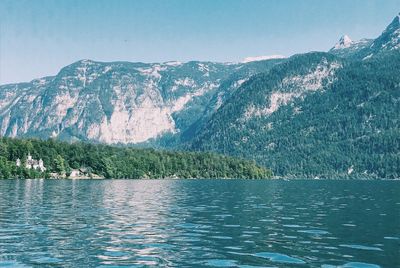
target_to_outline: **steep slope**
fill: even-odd
[[[379,54],[379,53],[384,52],[396,50],[400,50],[400,12],[387,27],[380,36],[373,41],[370,45],[360,51],[357,55],[357,57],[362,59],[366,59]]]
[[[329,53],[342,57],[356,60],[360,60],[367,59],[374,56],[378,55],[383,52],[391,51],[400,49],[400,12],[386,28],[378,38],[374,39],[362,39],[358,41],[353,41],[346,35],[340,38],[337,44],[329,50]]]
[[[287,62],[275,67],[266,75],[258,75],[242,85],[234,96],[212,117],[207,127],[202,129],[189,147],[196,150],[210,150],[250,158],[272,168],[275,174],[286,176],[303,176],[312,177],[316,176],[335,177],[341,176],[400,177],[400,124],[398,114],[400,110],[400,77],[398,73],[400,66],[400,55],[394,51],[369,60],[347,63],[328,54],[314,53],[293,57]]]
[[[208,121],[211,117],[236,91],[241,85],[247,81],[253,76],[260,73],[266,73],[273,67],[287,60],[285,59],[272,59],[270,60],[256,61],[250,62],[237,68],[235,72],[222,82],[217,92],[213,96],[207,105],[202,114],[198,117],[199,119],[183,132],[180,138],[180,142],[184,142],[193,138],[193,137],[198,130],[206,125]]]
[[[63,139],[74,139],[98,141],[108,143],[133,143],[142,142],[167,132],[175,133],[181,130],[176,126],[173,116],[178,117],[182,110],[188,111],[194,106],[186,104],[195,102],[204,97],[208,99],[218,87],[222,80],[226,77],[238,66],[225,64],[193,62],[185,63],[172,62],[161,64],[151,64],[120,62],[110,63],[103,63],[86,60],[82,60],[64,68],[54,77],[45,78],[26,83],[0,86],[0,115],[1,135],[14,137],[19,136],[31,136],[44,137],[57,136]]]
[[[164,146],[171,147],[181,134],[210,113],[237,87],[252,75],[266,70],[282,60],[276,60],[234,64],[230,63],[192,62],[182,63],[178,62],[156,63],[152,64],[121,62],[106,63],[83,60],[63,68],[56,76],[39,79],[32,82],[0,86],[0,135],[14,137],[57,137],[63,140],[86,140],[111,144],[134,144],[145,143],[149,146],[156,140],[164,140]]]

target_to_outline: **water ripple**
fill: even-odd
[[[284,263],[300,264],[304,264],[306,263],[304,260],[286,255],[284,254],[269,252],[262,252],[258,253],[252,255],[254,256],[264,258],[265,258],[273,262]]]
[[[200,267],[204,266],[225,267],[290,267],[295,266],[357,268],[400,267],[398,255],[400,200],[400,184],[391,182],[349,181],[291,181],[195,180],[102,180],[2,180],[0,184],[0,267],[155,267]]]

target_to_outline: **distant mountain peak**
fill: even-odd
[[[366,56],[362,59],[364,59],[368,58],[380,52],[381,51],[385,51],[396,50],[400,49],[400,12],[386,28],[380,36],[373,41],[369,47],[370,51],[366,51],[363,56]],[[365,54],[368,53],[368,55]]]
[[[333,48],[334,49],[341,49],[350,47],[353,43],[353,42],[349,36],[347,35],[343,35],[335,45]]]
[[[395,17],[394,18],[392,22],[391,22],[387,28],[388,29],[392,30],[396,30],[400,29],[400,13]]]
[[[385,29],[381,34],[381,35],[374,39],[363,39],[356,41],[352,41],[347,35],[343,35],[337,43],[328,51],[331,53],[343,57],[354,57],[365,60],[372,57],[385,51],[397,50],[400,49],[400,13],[398,13],[391,22]]]
[[[394,31],[400,28],[400,12],[392,21],[387,27],[385,30],[385,32],[390,31]]]
[[[280,55],[269,55],[267,56],[257,56],[247,57],[242,60],[242,63],[246,63],[256,61],[268,60],[273,59],[281,59],[286,58],[286,56]]]

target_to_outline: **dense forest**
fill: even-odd
[[[62,177],[68,177],[74,169],[86,169],[90,177],[94,176],[108,178],[130,178],[134,179],[147,178],[246,178],[250,179],[269,178],[273,175],[270,170],[258,166],[253,162],[232,158],[210,153],[172,152],[147,149],[122,148],[97,144],[59,142],[51,139],[45,141],[34,139],[15,139],[2,137],[0,141],[0,178],[50,178],[56,174]],[[42,159],[46,168],[46,172],[41,172],[37,169],[28,169],[24,166],[28,153],[35,159]],[[22,161],[21,167],[16,165],[17,158]]]
[[[269,73],[256,76],[242,86],[237,94],[227,101],[213,117],[207,126],[198,132],[196,137],[188,148],[192,150],[213,151],[235,156],[246,157],[271,168],[275,175],[289,177],[316,177],[335,178],[344,177],[367,178],[400,178],[400,75],[400,53],[395,51],[361,61],[347,61],[326,53],[312,53],[297,56],[271,70]],[[310,92],[283,105],[275,112],[269,115],[250,117],[244,123],[242,119],[248,105],[252,103],[257,107],[263,107],[273,92],[281,87],[282,93],[291,93],[292,88],[282,88],[281,83],[290,77],[304,77],[308,68],[322,61],[339,62],[342,67],[336,71],[332,83],[328,83],[320,90]]]

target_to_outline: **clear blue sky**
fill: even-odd
[[[201,60],[220,61],[238,61],[247,56],[278,54],[287,55],[314,50],[322,51],[331,48],[341,35],[347,34],[353,39],[378,36],[400,10],[400,0],[228,0],[131,0],[78,0],[0,0],[0,84],[27,81],[43,76],[54,75],[64,66],[80,59],[90,59],[102,61],[115,61],[120,60],[150,62]]]

